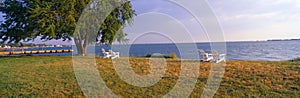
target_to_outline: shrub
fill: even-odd
[[[170,58],[174,59],[178,57],[177,56],[175,53],[170,53]]]
[[[300,58],[296,58],[294,59],[288,61],[295,62],[300,62]]]
[[[160,58],[170,58],[174,59],[178,57],[177,56],[175,53],[165,54],[159,54],[156,53],[152,54],[148,54],[144,57],[148,57],[151,58],[149,57]]]

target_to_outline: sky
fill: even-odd
[[[277,39],[300,38],[300,30],[298,26],[300,23],[300,0],[254,0],[256,1],[250,0],[210,0],[210,4],[215,11],[217,16],[218,17],[223,28],[225,34],[226,40],[256,40]]]
[[[300,28],[298,27],[300,24],[300,0],[227,0],[207,0],[207,2],[215,14],[223,31],[224,41],[252,41],[274,39],[283,39],[300,38]],[[198,22],[193,15],[188,12],[185,8],[178,5],[167,0],[133,0],[132,3],[137,14],[132,25],[124,27],[124,32],[128,33],[129,43],[175,43],[198,42],[209,42],[211,41],[201,23]],[[56,43],[69,44],[73,42],[50,41],[46,44],[54,44]],[[41,41],[36,40],[35,43],[46,43]],[[198,7],[201,7],[200,3]]]
[[[298,27],[300,24],[300,0],[238,0],[207,0],[208,3],[218,19],[221,26],[223,30],[224,36],[225,41],[258,41],[272,39],[283,39],[300,38],[300,28]],[[175,42],[210,42],[211,40],[206,36],[207,34],[201,26],[192,15],[187,12],[184,8],[172,3],[168,2],[168,0],[151,0],[151,2],[147,2],[146,0],[136,0],[132,2],[137,12],[138,16],[143,13],[155,12],[167,14],[175,18],[184,25],[190,32],[185,32],[179,31],[177,32],[180,36],[189,33],[193,39],[188,38],[175,40]],[[148,33],[148,37],[144,36],[133,43],[154,43],[167,42],[167,38],[163,39],[163,38],[152,40],[155,35],[149,35]],[[133,35],[143,33],[141,32],[135,32],[139,29],[144,29],[139,23],[135,23],[140,25],[134,25],[130,27],[124,29],[128,31],[129,35]],[[156,17],[151,19],[146,19],[142,21],[136,21],[138,22],[142,22],[145,24],[155,22],[160,23],[168,23],[169,20],[164,20]],[[161,25],[160,28],[172,28],[172,25]]]

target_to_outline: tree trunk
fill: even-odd
[[[88,34],[85,34],[84,37],[86,38],[82,39],[81,33],[79,32],[78,31],[76,38],[75,36],[74,40],[78,53],[77,55],[82,56],[86,56],[87,52],[88,44],[89,40],[88,42],[89,38]]]
[[[85,56],[86,53],[84,51],[84,47],[83,47],[81,35],[79,31],[78,30],[76,37],[75,36],[74,40],[77,50],[78,53],[76,54],[80,56]]]
[[[86,32],[84,41],[83,46],[83,51],[82,51],[84,55],[84,57],[87,53],[87,50],[89,42],[89,36]]]

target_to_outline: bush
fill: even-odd
[[[300,62],[300,58],[296,58],[294,59],[288,61],[295,62]]]
[[[177,55],[174,53],[170,53],[170,57],[173,59],[177,58]]]
[[[178,57],[177,56],[175,53],[165,54],[161,54],[156,53],[152,54],[147,54],[145,57],[151,58],[149,57],[158,58],[170,58],[174,59]]]

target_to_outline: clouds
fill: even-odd
[[[219,18],[220,24],[223,28],[225,35],[225,39],[228,41],[257,40],[263,40],[277,38],[300,38],[300,30],[298,26],[300,25],[300,0],[234,0],[207,0],[211,7],[215,12],[216,16]],[[209,41],[207,37],[200,24],[196,21],[194,17],[188,13],[185,9],[177,5],[166,0],[136,0],[132,1],[134,9],[136,10],[138,15],[145,13],[152,12],[156,12],[163,13],[169,15],[176,20],[168,20],[161,18],[150,17],[149,19],[144,19],[140,21],[136,21],[131,28],[125,28],[125,32],[129,34],[128,38],[135,42],[134,34],[144,33],[146,32],[141,32],[143,28],[144,24],[158,24],[156,28],[163,28],[168,31],[165,33],[170,33],[174,32],[177,34],[189,34],[194,38],[188,38],[183,37],[176,41],[186,42],[191,41],[191,39],[198,42]],[[155,43],[161,42],[163,43],[170,42],[170,40],[160,35],[149,35],[138,38],[137,43],[146,43],[152,41]],[[174,25],[177,24],[183,24],[189,32],[182,30],[178,30],[179,25]]]
[[[225,35],[227,41],[246,40],[263,40],[275,38],[289,38],[293,37],[300,38],[300,29],[296,26],[300,24],[300,0],[259,0],[255,1],[251,0],[207,0],[211,7],[214,11],[216,15],[219,19],[220,25],[222,25]],[[193,16],[188,13],[185,9],[177,5],[166,0],[150,0],[152,1],[144,0],[137,0],[133,1],[133,5],[139,14],[150,12],[158,12],[170,15],[183,24],[184,24],[196,41],[208,41],[206,34],[201,27],[201,24],[198,23]],[[169,21],[163,20],[156,20],[157,22],[166,23]],[[162,25],[161,28],[170,28],[166,25]],[[206,19],[210,19],[207,16]],[[150,19],[145,21],[151,21]]]
[[[297,9],[298,4],[299,6],[299,1],[297,0],[261,0],[257,1],[247,0],[229,0],[229,2],[226,0],[227,1],[219,0],[213,0],[215,1],[211,3],[212,7],[216,10],[216,13],[220,16],[224,18],[228,17],[231,18],[238,18],[236,19],[243,18],[269,18],[273,16],[286,17],[293,15],[299,15],[300,17],[299,9]],[[217,2],[219,3],[214,3]],[[272,17],[275,18],[277,17]]]
[[[148,19],[145,19],[141,21],[136,21],[139,19],[135,19],[135,20],[134,24],[130,27],[126,27],[125,30],[129,35],[129,39],[135,39],[135,38],[131,36],[134,36],[134,34],[139,34],[144,33],[146,32],[141,32],[142,30],[140,29],[148,29],[144,27],[144,26],[148,24],[154,24],[156,23],[158,27],[156,28],[160,28],[165,30],[164,34],[168,34],[172,33],[177,34],[177,35],[182,38],[177,38],[173,41],[180,42],[184,42],[203,41],[207,41],[207,37],[205,35],[202,31],[201,27],[198,23],[188,11],[184,8],[178,5],[167,0],[150,0],[152,1],[144,0],[137,0],[133,2],[132,3],[138,14],[137,18],[138,17],[146,13],[154,13],[152,12],[168,15],[168,16],[174,18],[172,19],[166,19],[159,17],[152,17]],[[143,37],[140,41],[135,43],[151,43],[151,41],[145,37]],[[153,40],[153,42],[169,43],[170,41],[165,40],[161,39],[163,40]],[[181,34],[194,36],[194,38],[191,38],[180,36]],[[177,24],[181,24],[181,26],[182,27],[187,29],[187,31],[183,30],[184,29],[179,29],[180,26],[176,25]],[[150,38],[150,40],[154,38],[148,37]],[[192,40],[195,39],[197,40]]]
[[[184,23],[170,15],[157,12],[150,12],[152,13],[147,13],[141,14],[134,18],[135,22],[131,27],[129,27],[125,28],[125,32],[128,32],[128,36],[131,40],[130,39],[130,43],[159,43],[157,42],[164,43],[181,43],[192,42],[194,41],[192,36],[188,29],[184,24]]]
[[[211,0],[210,3],[213,9],[215,9],[217,15],[223,27],[225,32],[225,36],[227,36],[227,40],[257,40],[277,38],[288,38],[292,37],[300,38],[300,30],[295,25],[300,25],[300,7],[299,9],[300,1],[298,0],[260,0],[256,1],[250,0]]]
[[[300,8],[300,1],[298,1],[296,5],[297,8]]]

